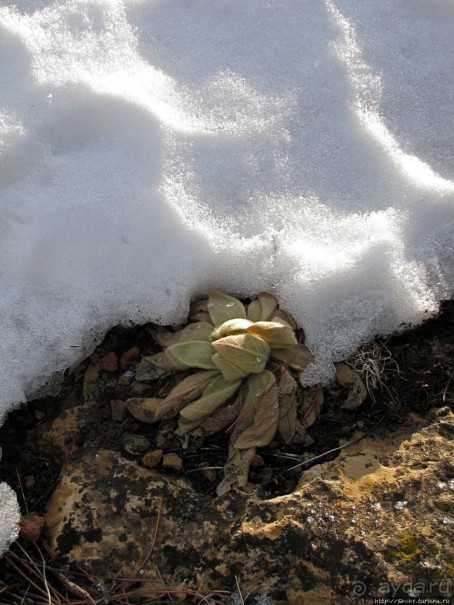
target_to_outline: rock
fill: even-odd
[[[233,492],[217,499],[198,493],[182,478],[174,478],[161,471],[142,467],[113,452],[83,448],[65,464],[58,487],[52,496],[45,514],[46,528],[51,547],[70,560],[98,575],[132,577],[150,550],[150,532],[158,531],[153,556],[144,567],[144,577],[159,590],[164,586],[178,589],[185,578],[188,588],[200,591],[216,588],[236,591],[236,576],[244,593],[267,594],[278,603],[310,604],[323,603],[372,605],[375,598],[392,597],[393,586],[399,588],[398,597],[405,597],[404,583],[421,581],[428,590],[430,580],[435,583],[430,598],[442,598],[442,579],[450,578],[451,542],[448,508],[452,502],[452,467],[450,442],[453,432],[453,415],[443,407],[425,418],[413,416],[393,432],[369,437],[343,450],[337,458],[304,471],[294,492],[284,496],[262,500],[254,490],[250,493]]]
[[[132,361],[138,358],[140,354],[140,348],[136,346],[137,347],[133,347],[128,350],[121,356],[119,364],[121,369],[127,369]]]
[[[23,516],[20,521],[19,528],[20,526],[19,537],[28,542],[37,542],[41,534],[42,529],[44,525],[44,518],[35,513],[31,513]]]
[[[163,468],[170,469],[177,471],[180,471],[182,468],[182,458],[175,453],[167,453],[162,458],[162,464]]]
[[[104,371],[111,372],[116,372],[119,368],[118,358],[115,352],[110,352],[100,359],[100,369]]]
[[[149,468],[154,468],[160,464],[163,454],[163,450],[159,449],[147,453],[143,456],[142,461],[143,465]]]

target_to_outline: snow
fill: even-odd
[[[454,279],[453,207],[454,3],[450,0],[119,0],[0,0],[0,217],[1,415],[54,381],[62,371],[90,352],[108,328],[119,323],[157,321],[163,324],[184,322],[190,300],[215,288],[241,297],[272,290],[305,328],[308,343],[319,362],[301,378],[307,383],[330,377],[332,362],[347,356],[360,342],[421,320],[436,309],[438,301],[452,295]]]

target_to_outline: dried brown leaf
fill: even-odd
[[[163,415],[161,412],[164,400],[159,398],[131,398],[126,401],[126,404],[131,414],[138,420],[145,423],[156,423]]]
[[[358,374],[350,367],[343,363],[335,364],[336,370],[336,378],[340,385],[349,390],[349,393],[346,400],[342,403],[341,408],[350,410],[354,409],[363,403],[367,396],[367,390]]]
[[[303,390],[302,417],[303,426],[307,428],[313,425],[319,416],[324,402],[324,396],[322,387],[319,384],[313,387]]]
[[[251,376],[248,382],[249,391],[255,410],[252,425],[241,433],[235,441],[233,446],[237,449],[247,449],[267,445],[271,442],[275,435],[277,430],[279,419],[279,414],[278,391],[275,377],[270,371],[266,370],[260,374]]]
[[[296,397],[297,387],[297,383],[289,373],[286,371],[280,376],[278,384],[279,408],[279,416],[278,431],[284,443],[291,443],[295,435],[297,419],[297,402]]]
[[[271,352],[271,357],[280,361],[282,361],[294,369],[302,371],[310,364],[314,362],[315,358],[308,348],[304,344],[299,344],[293,348],[273,348]]]
[[[187,366],[180,363],[170,358],[165,351],[163,351],[154,355],[143,357],[136,370],[135,376],[136,380],[141,382],[155,380],[170,372],[178,370],[187,369]]]

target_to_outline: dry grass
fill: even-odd
[[[204,592],[182,587],[166,589],[165,594],[160,590],[153,590],[142,588],[148,581],[146,577],[139,574],[135,577],[127,578],[102,578],[77,569],[70,569],[56,560],[46,543],[41,538],[38,544],[27,544],[16,541],[5,555],[1,564],[4,569],[0,583],[0,605],[156,605],[162,603],[189,603],[213,605],[224,605],[231,594],[225,590],[216,590]]]
[[[398,402],[397,395],[394,389],[388,387],[387,382],[391,375],[396,374],[400,375],[400,370],[398,365],[384,341],[377,340],[361,346],[346,363],[359,374],[367,390],[369,396],[374,402],[377,393],[381,393],[388,401],[390,406],[397,406]]]
[[[4,556],[3,565],[5,572],[0,580],[0,604],[5,605],[131,605],[156,605],[160,603],[190,603],[216,605],[224,605],[231,592],[223,590],[215,590],[203,593],[189,588],[167,588],[164,595],[162,590],[153,590],[142,588],[148,581],[146,577],[139,575],[129,578],[101,578],[77,569],[69,569],[55,560],[45,542],[41,539],[39,544],[22,545],[19,539]]]

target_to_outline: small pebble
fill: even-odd
[[[35,513],[25,514],[21,519],[20,524],[20,530],[19,534],[21,538],[28,542],[36,542],[39,538],[41,534],[42,528],[44,524],[44,518]]]
[[[149,441],[145,437],[141,435],[131,434],[125,434],[123,437],[123,447],[126,452],[132,455],[142,455],[149,449],[150,445]]]
[[[100,359],[100,369],[104,371],[110,372],[114,372],[118,370],[119,366],[118,364],[118,360],[117,356],[115,352],[110,352]]]
[[[123,354],[120,359],[120,368],[123,369],[127,369],[131,361],[132,361],[137,358],[140,354],[140,348],[138,347],[132,347],[132,348],[128,350],[124,353]]]
[[[168,453],[163,456],[162,461],[162,465],[164,468],[171,469],[179,472],[182,468],[182,459],[175,453]]]
[[[152,451],[145,454],[142,459],[142,463],[149,468],[154,468],[160,464],[163,454],[163,450],[158,449],[153,451]]]

